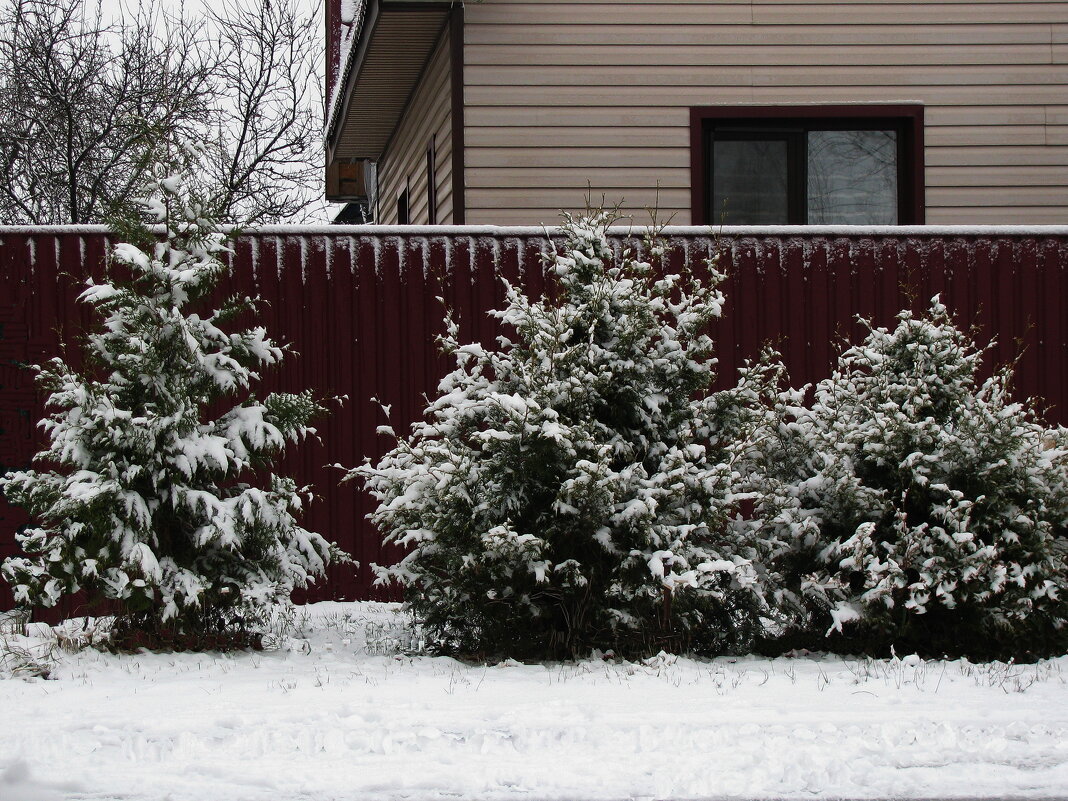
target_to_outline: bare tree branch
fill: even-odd
[[[319,53],[319,22],[299,9],[293,0],[225,0],[209,14],[218,37],[220,60],[217,74],[224,102],[218,104],[216,170],[221,188],[220,205],[224,217],[252,222],[267,222],[298,219],[316,205],[321,197],[322,131],[322,91],[317,60]]]
[[[152,164],[171,160],[180,141],[198,141],[204,160],[201,172],[204,194],[214,197],[221,219],[240,224],[302,219],[321,204],[321,89],[319,77],[317,21],[298,11],[293,0],[228,0],[196,20],[183,11],[165,12],[156,0],[141,0],[117,22],[108,24],[90,0],[0,0],[0,223],[66,223],[101,222],[129,211],[131,199],[144,194]]]

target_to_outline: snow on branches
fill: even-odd
[[[563,245],[546,259],[557,285],[549,296],[534,300],[507,282],[504,308],[493,312],[505,332],[496,351],[457,341],[458,326],[449,318],[442,346],[457,362],[425,414],[379,463],[354,469],[380,503],[372,518],[389,541],[410,549],[398,565],[379,569],[381,580],[395,580],[405,587],[408,603],[444,650],[529,656],[588,652],[592,648],[654,652],[666,644],[716,650],[738,645],[754,619],[760,596],[755,569],[728,536],[727,519],[733,501],[731,470],[725,459],[719,400],[710,390],[715,362],[707,326],[720,315],[723,299],[714,262],[697,272],[669,273],[663,245],[653,237],[645,246],[648,262],[629,249],[615,256],[607,238],[608,214],[598,213],[580,220],[565,216]]]
[[[139,241],[115,245],[110,273],[127,272],[131,278],[91,283],[79,298],[92,306],[100,320],[85,342],[87,369],[79,373],[59,358],[37,367],[39,387],[48,392],[48,415],[41,423],[50,445],[35,458],[41,469],[10,472],[0,480],[7,499],[26,508],[39,523],[17,537],[25,555],[7,559],[2,570],[20,603],[54,606],[62,595],[85,589],[93,596],[113,599],[150,629],[199,630],[227,627],[323,574],[329,561],[342,555],[320,536],[300,528],[295,517],[311,494],[287,478],[270,473],[270,463],[287,446],[315,433],[310,421],[325,410],[310,392],[269,395],[260,402],[250,391],[262,368],[280,363],[284,353],[260,326],[231,334],[224,325],[234,314],[256,308],[251,298],[234,298],[202,315],[188,308],[207,299],[226,267],[220,259],[226,245],[181,177],[157,170],[155,196],[142,201],[147,219],[167,229],[163,237],[141,227]],[[253,472],[266,476],[265,488],[247,483]]]
[[[743,525],[750,528],[776,578],[777,595],[797,628],[854,637],[836,647],[883,652],[889,644],[940,654],[951,652],[982,656],[1051,650],[1065,633],[1066,527],[1068,523],[1068,430],[1044,428],[1028,406],[1010,400],[1008,368],[981,382],[978,375],[982,352],[953,322],[937,296],[924,317],[901,311],[893,331],[870,325],[864,342],[843,352],[832,376],[816,385],[813,403],[805,405],[802,391],[784,391],[772,397],[743,456],[757,501],[756,520]],[[780,365],[767,360],[743,374],[743,384],[777,383],[785,375]]]

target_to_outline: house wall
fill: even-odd
[[[396,197],[408,186],[410,202],[410,223],[426,224],[430,221],[427,209],[428,198],[427,151],[433,138],[435,149],[435,170],[437,221],[440,225],[453,223],[452,139],[450,48],[450,33],[446,28],[428,63],[424,74],[417,86],[378,167],[379,188],[378,221],[387,224],[397,223]]]
[[[690,223],[690,106],[754,104],[921,102],[925,107],[927,223],[1056,223],[1068,216],[1068,2],[856,0],[805,3],[798,0],[647,0],[621,3],[562,0],[487,0],[466,4],[464,92],[467,223],[532,223],[556,221],[557,209],[581,207],[588,180],[595,196],[639,210],[655,204],[678,224]]]

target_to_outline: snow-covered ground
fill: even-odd
[[[570,664],[472,666],[448,659],[398,654],[400,618],[390,604],[325,604],[301,608],[296,628],[272,650],[251,654],[149,654],[114,656],[91,650],[63,653],[52,638],[7,636],[11,651],[51,648],[57,658],[49,679],[0,679],[0,801],[52,801],[56,799],[157,799],[170,801],[388,799],[861,798],[1068,798],[1068,657],[1027,666],[922,661],[914,657],[880,661],[817,657],[699,661],[664,656],[641,663],[594,660]]]

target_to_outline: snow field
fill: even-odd
[[[0,683],[0,801],[104,800],[400,799],[843,798],[1068,798],[1068,656],[1032,665],[923,661],[915,657],[876,660],[815,656],[695,660],[663,655],[640,664],[594,659],[576,663],[469,665],[447,658],[387,653],[414,640],[394,605],[322,603],[300,608],[293,630],[264,653],[111,655],[88,649],[65,654],[40,627],[29,637],[6,636],[15,649],[55,652],[52,680],[10,677]]]

